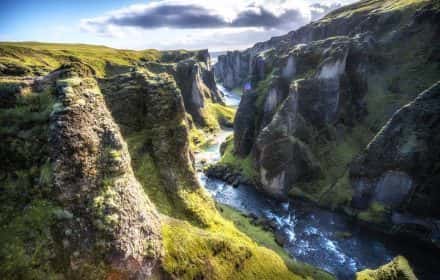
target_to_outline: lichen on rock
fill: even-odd
[[[54,185],[58,200],[65,210],[73,214],[71,219],[63,220],[57,225],[58,231],[65,232],[59,236],[65,261],[70,264],[70,272],[74,274],[86,270],[88,265],[104,262],[103,274],[116,271],[128,277],[148,277],[157,272],[162,254],[159,217],[153,205],[143,191],[142,187],[134,176],[131,166],[131,161],[127,146],[120,133],[119,129],[105,105],[105,101],[93,77],[87,76],[77,76],[71,77],[72,73],[66,71],[67,79],[57,81],[57,99],[64,107],[51,115],[50,141],[54,175]]]

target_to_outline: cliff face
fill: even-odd
[[[273,251],[257,244],[220,215],[213,200],[206,194],[196,180],[190,146],[191,134],[195,128],[216,129],[227,111],[216,91],[207,52],[132,52],[129,59],[124,52],[102,47],[83,46],[77,50],[69,45],[57,45],[54,50],[45,44],[29,47],[24,44],[0,46],[1,61],[10,60],[29,69],[28,75],[42,72],[40,76],[0,76],[0,136],[2,140],[0,144],[0,219],[2,226],[0,237],[0,274],[6,279],[267,279],[300,279],[317,275],[324,279],[332,279],[331,275],[296,262],[292,265]],[[186,111],[185,94],[199,97],[204,106],[201,110],[206,124],[196,124],[196,117]],[[50,64],[39,67],[39,61],[29,60],[50,57],[64,62],[65,56],[58,56],[60,47],[65,52],[77,53],[89,48],[89,55],[84,58],[73,56],[60,67]],[[128,64],[111,64],[104,69],[99,67],[117,61]],[[100,51],[91,56],[96,48]]]
[[[206,102],[223,103],[221,92],[217,89],[210,63],[209,56],[206,50],[206,58],[199,62],[192,60],[183,61],[177,64],[176,72],[174,75],[179,86],[182,91],[186,111],[191,114],[195,123],[201,126],[205,126],[210,125],[206,119],[206,114],[205,110],[207,106]]]
[[[285,200],[288,195],[305,199],[326,207],[344,209],[351,213],[359,208],[371,207],[371,184],[399,185],[399,190],[382,193],[379,197],[387,197],[391,194],[393,203],[399,200],[399,193],[412,193],[415,179],[405,171],[406,163],[395,161],[391,172],[383,174],[385,163],[373,160],[361,168],[366,175],[354,175],[356,163],[349,168],[350,164],[398,108],[414,99],[418,93],[429,87],[439,79],[440,60],[437,54],[440,36],[438,22],[440,9],[437,2],[427,1],[378,1],[370,0],[353,4],[334,11],[322,19],[290,33],[256,45],[242,52],[232,52],[219,57],[215,70],[216,77],[230,88],[247,84],[247,88],[244,94],[235,118],[233,149],[226,149],[236,161],[235,165],[226,167],[223,175],[217,167],[215,175],[219,177],[229,177],[232,167],[234,172],[248,173],[244,182],[253,181],[254,185],[271,195]],[[431,177],[432,170],[425,169],[412,172],[426,178]],[[379,175],[374,175],[374,183],[364,183],[372,170],[378,170]],[[423,166],[431,166],[436,161],[430,157]],[[417,213],[415,202],[409,213]],[[434,129],[424,131],[434,137]],[[244,171],[255,168],[254,175]],[[429,203],[434,204],[437,198],[431,197]],[[379,208],[374,202],[372,208]],[[370,213],[359,216],[369,217]]]
[[[277,53],[289,51],[289,49],[298,44],[307,44],[314,41],[322,40],[333,37],[342,36],[354,37],[360,34],[373,34],[381,36],[384,40],[381,42],[389,41],[405,35],[411,35],[412,32],[408,29],[401,33],[389,34],[395,27],[401,28],[402,19],[408,22],[414,19],[416,21],[410,24],[419,23],[426,21],[434,22],[438,17],[438,7],[436,3],[424,0],[401,1],[397,0],[380,1],[376,0],[365,0],[335,10],[323,18],[282,36],[274,37],[267,41],[257,43],[252,47],[243,51],[230,51],[225,55],[218,56],[218,62],[214,67],[217,79],[230,89],[241,86],[250,79],[256,73],[260,73],[266,69],[265,61],[261,59],[260,54],[273,48]],[[408,13],[415,13],[413,18],[406,18]],[[383,37],[387,33],[392,36]]]
[[[354,208],[369,212],[371,205],[383,209],[382,213],[377,213],[379,221],[403,231],[414,231],[422,237],[440,245],[438,225],[440,221],[440,213],[438,207],[440,200],[440,194],[437,187],[440,180],[437,161],[440,156],[439,136],[440,126],[440,83],[437,83],[419,95],[415,100],[398,110],[383,128],[373,139],[366,148],[350,165],[349,177],[354,191],[352,202]],[[360,217],[366,217],[360,212]],[[412,227],[419,228],[415,231]]]
[[[145,72],[133,72],[120,75],[101,81],[101,85],[106,101],[115,120],[122,128],[124,136],[132,145],[130,151],[134,159],[134,165],[138,175],[148,184],[152,181],[157,182],[155,187],[161,189],[146,189],[151,196],[161,201],[157,207],[168,210],[167,214],[174,216],[179,216],[179,212],[191,212],[184,199],[180,196],[179,191],[183,189],[194,190],[200,189],[193,173],[192,163],[193,157],[189,147],[189,123],[184,104],[184,99],[172,76],[166,73],[156,74]],[[146,165],[150,165],[149,171],[141,169]]]
[[[214,73],[211,64],[209,54],[207,50],[202,50],[179,55],[169,55],[164,57],[162,62],[149,62],[144,65],[150,70],[155,73],[161,73],[165,72],[173,76],[182,95],[186,113],[190,114],[195,124],[199,127],[213,127],[214,125],[209,118],[211,113],[208,108],[210,103],[223,104],[222,93],[217,89],[214,77]]]
[[[53,163],[54,181],[57,197],[65,212],[70,216],[57,225],[58,230],[65,233],[60,235],[65,262],[70,264],[71,273],[87,274],[87,269],[102,262],[109,266],[103,273],[121,274],[129,278],[146,278],[157,272],[162,254],[160,223],[158,215],[133,173],[127,146],[105,105],[104,99],[93,77],[80,77],[67,69],[61,75],[64,79],[57,79],[57,96],[50,122],[50,135],[51,159]]]

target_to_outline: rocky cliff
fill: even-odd
[[[246,177],[243,182],[251,181],[261,190],[281,199],[291,196],[311,201],[322,206],[342,209],[351,214],[357,211],[353,206],[366,207],[364,203],[370,199],[371,188],[364,187],[365,176],[353,181],[356,163],[350,164],[399,107],[409,102],[439,79],[440,63],[438,53],[440,8],[438,1],[402,1],[396,0],[380,1],[371,0],[359,2],[336,10],[322,19],[290,33],[256,45],[242,52],[231,52],[219,57],[215,70],[217,79],[230,88],[245,85],[245,92],[236,115],[234,126],[234,139],[225,150],[228,161],[223,161],[225,173],[217,166],[214,175],[220,177],[230,177],[231,173],[241,173],[238,178]],[[377,158],[362,169],[365,174],[378,170],[374,184],[378,184],[379,176],[385,176],[386,185],[398,184],[403,194],[412,191],[413,181],[403,175],[405,163],[395,160],[389,174],[381,174],[385,163]],[[431,178],[432,170],[427,167],[414,172],[425,178]],[[434,156],[427,159],[423,166],[435,165]],[[398,200],[399,192],[392,189],[392,200]],[[438,196],[433,195],[428,202],[434,204]],[[433,138],[436,131],[434,127],[428,133]],[[416,214],[415,203],[410,213]],[[432,215],[425,212],[425,217]],[[412,121],[418,122],[415,116]]]
[[[113,275],[119,274],[128,278],[147,278],[158,272],[162,253],[160,223],[158,214],[134,175],[127,146],[114,122],[96,83],[92,77],[80,76],[71,68],[61,70],[60,77],[56,82],[56,99],[50,120],[49,140],[53,173],[53,182],[57,198],[66,216],[56,227],[61,232],[60,237],[63,248],[63,255],[66,263],[70,264],[71,274],[87,274],[89,269],[95,264],[98,269],[102,262],[109,268],[102,268],[105,276],[110,270]]]
[[[420,94],[415,100],[398,110],[388,122],[354,161],[350,165],[349,176],[354,192],[351,204],[354,208],[366,211],[359,214],[360,218],[369,217],[371,208],[382,209],[382,211],[376,211],[377,222],[392,226],[391,230],[407,231],[414,232],[421,237],[440,245],[440,213],[438,207],[440,200],[440,194],[437,187],[439,180],[438,160],[440,156],[439,136],[440,126],[440,84],[439,82]]]
[[[196,115],[189,114],[184,94],[197,93],[206,106],[201,110],[208,121],[207,130],[217,128],[225,110],[216,91],[206,51],[201,57],[193,52],[119,51],[103,47],[83,46],[77,49],[70,45],[35,44],[0,44],[1,60],[28,69],[18,73],[11,65],[11,71],[2,68],[2,73],[9,76],[0,76],[0,139],[0,210],[1,231],[0,236],[0,273],[4,279],[270,279],[302,279],[316,276],[323,279],[334,279],[330,274],[281,256],[271,250],[257,244],[220,215],[213,200],[202,189],[195,177],[190,141],[195,128],[205,128],[205,123],[198,124]],[[185,85],[191,85],[191,91],[178,82],[179,77]],[[72,53],[68,58],[58,53],[61,48],[61,53]],[[85,48],[88,56],[79,55]],[[186,76],[180,77],[181,69]]]

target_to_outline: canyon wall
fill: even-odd
[[[389,232],[410,232],[428,241],[438,243],[436,224],[439,218],[438,213],[416,210],[416,206],[405,207],[407,201],[401,198],[409,193],[426,205],[434,205],[439,197],[426,184],[414,178],[414,174],[428,179],[430,185],[438,181],[434,174],[435,156],[429,158],[410,175],[405,161],[394,159],[392,168],[384,171],[384,162],[378,158],[370,159],[379,154],[379,150],[370,156],[360,153],[367,147],[368,152],[382,134],[376,135],[399,108],[412,101],[416,96],[439,80],[440,61],[438,53],[440,11],[438,3],[430,1],[360,1],[336,10],[319,20],[287,34],[255,45],[241,52],[231,52],[219,57],[214,69],[217,79],[229,88],[244,87],[244,94],[235,118],[233,140],[227,145],[233,145],[227,161],[207,170],[209,175],[222,178],[234,177],[245,183],[250,182],[263,192],[280,199],[291,197],[307,200],[322,206],[340,210],[380,229]],[[417,135],[397,141],[397,133],[390,135],[388,153],[392,152],[391,145],[406,141],[411,142],[404,149],[420,148]],[[402,206],[408,215],[414,215],[429,223],[412,224],[397,211]],[[384,206],[375,202],[371,185],[387,187],[375,195],[391,203]],[[406,121],[414,126],[427,114],[415,109],[412,114],[421,115]],[[430,140],[439,130],[432,126],[428,129],[421,128]],[[410,223],[395,228],[393,219]],[[383,226],[377,217],[383,214],[388,218]],[[430,120],[439,113],[437,109],[432,109]],[[370,171],[378,170],[379,174],[370,177]],[[433,193],[428,198],[425,193]],[[429,92],[436,91],[434,86]],[[361,160],[356,157],[363,155]]]

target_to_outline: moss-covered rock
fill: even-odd
[[[68,269],[65,274],[72,275],[89,271],[89,265],[94,264],[99,267],[102,263],[101,276],[84,275],[85,278],[94,277],[103,277],[111,271],[130,277],[137,275],[148,277],[157,272],[162,254],[160,226],[159,218],[153,205],[149,200],[133,173],[127,147],[105,104],[104,99],[94,79],[77,73],[73,68],[65,75],[70,76],[70,71],[76,73],[75,77],[57,81],[57,101],[63,105],[62,109],[54,111],[51,116],[50,138],[51,158],[53,164],[54,182],[58,201],[73,218],[61,220],[57,227],[57,240],[60,244],[60,260],[65,262]]]
[[[385,1],[362,1],[337,10],[322,19],[283,36],[259,43],[242,52],[230,53],[220,56],[215,67],[217,78],[230,87],[247,84],[247,89],[236,115],[234,130],[235,147],[232,155],[236,158],[235,163],[250,156],[257,173],[262,174],[262,166],[286,166],[282,170],[278,168],[269,178],[262,176],[256,183],[273,195],[271,185],[277,185],[278,190],[333,208],[349,208],[353,193],[349,182],[348,167],[351,162],[398,108],[410,101],[418,90],[423,90],[438,79],[439,60],[435,58],[436,48],[432,42],[438,40],[438,25],[435,20],[438,16],[438,8],[428,1],[409,1],[389,0]],[[301,155],[310,154],[309,161],[315,164],[300,164],[301,168],[292,167],[293,161],[287,160],[288,164],[277,164],[281,148],[276,144],[287,139],[296,139],[303,148],[296,150],[290,159],[305,158]],[[404,186],[408,180],[398,181],[394,173],[383,179],[385,183],[393,182]],[[308,172],[310,166],[319,166],[322,172]],[[287,183],[283,176],[294,178]],[[282,155],[289,155],[284,147]],[[309,175],[297,177],[297,173]],[[381,197],[387,197],[388,193],[382,193]],[[265,149],[274,145],[276,149]],[[420,14],[430,14],[426,18]],[[229,79],[232,74],[236,79]]]
[[[440,98],[440,83],[437,83],[430,88],[420,94],[415,100],[398,110],[367,147],[350,165],[350,178],[354,192],[352,206],[358,209],[364,209],[380,203],[390,209],[386,216],[393,221],[387,224],[387,228],[399,227],[393,231],[408,231],[425,238],[438,243],[435,223],[440,217],[438,206],[440,196],[436,187],[439,181],[437,160],[440,156],[440,151],[438,135],[439,128]],[[377,219],[373,219],[369,222],[377,223]],[[411,216],[410,219],[403,217],[407,215]],[[412,227],[417,224],[418,230]]]
[[[390,262],[376,269],[366,269],[360,272],[356,273],[356,280],[416,280],[417,278],[411,268],[406,259],[402,256],[397,256]]]
[[[301,279],[315,275],[317,270],[289,264],[273,251],[255,243],[219,214],[212,199],[203,191],[195,177],[190,148],[190,130],[201,131],[192,121],[192,116],[186,112],[183,97],[173,74],[153,73],[145,69],[154,58],[139,59],[136,70],[122,65],[105,66],[105,74],[92,56],[87,66],[78,58],[43,77],[33,78],[25,90],[12,91],[14,98],[0,109],[2,170],[0,170],[1,232],[0,273],[11,279],[116,279],[139,278],[167,279],[171,276],[180,279],[192,279],[199,276],[205,279],[270,279],[275,275],[282,279]],[[235,111],[206,96],[206,107],[213,124],[230,125]],[[37,43],[34,50],[23,50],[22,57],[43,55],[30,63],[35,67],[52,52],[40,53],[41,45]],[[207,52],[197,52],[197,60],[208,65]],[[63,63],[58,61],[39,70],[45,72]],[[111,73],[117,75],[96,81],[94,77]],[[194,59],[194,52],[183,52],[185,59]],[[208,88],[209,78],[201,74],[200,78]],[[79,54],[91,47],[85,46],[83,50],[68,50]],[[27,78],[12,78],[20,84]],[[120,133],[118,124],[128,143],[128,147]],[[172,71],[173,65],[160,70]],[[176,59],[171,51],[169,59]]]

